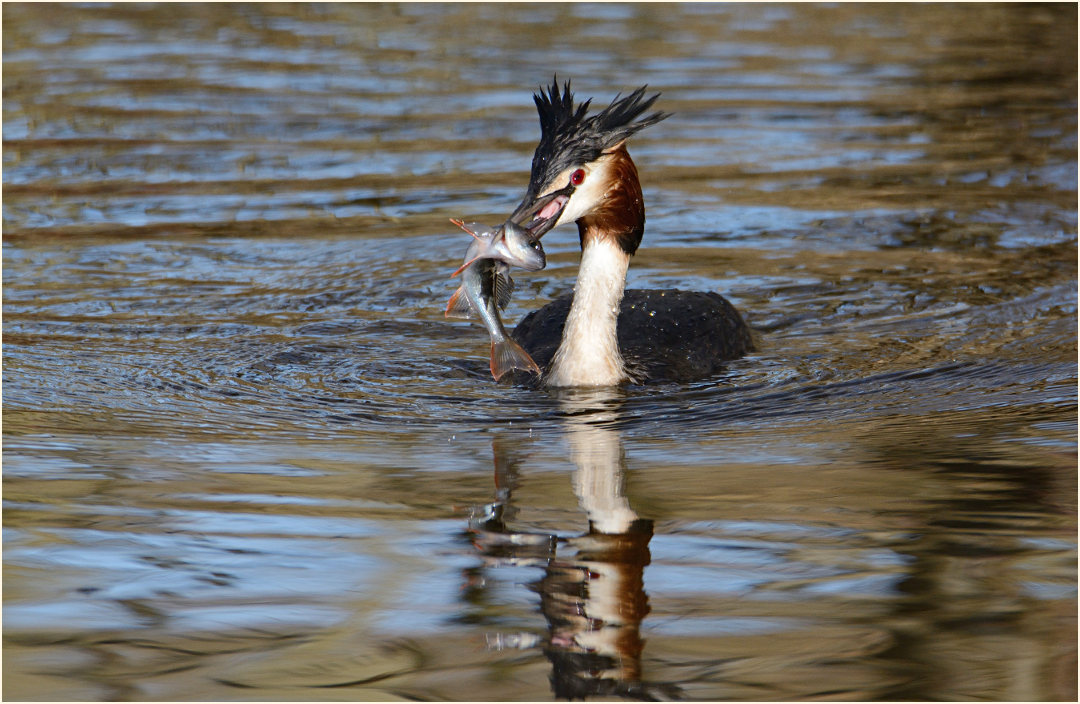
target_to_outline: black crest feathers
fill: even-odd
[[[541,138],[534,155],[530,182],[531,190],[546,186],[548,181],[567,168],[596,160],[604,151],[616,146],[638,131],[669,117],[667,113],[657,112],[637,120],[656,101],[660,93],[645,98],[646,85],[623,97],[617,95],[610,105],[597,113],[587,116],[591,98],[575,106],[569,80],[565,82],[561,91],[556,77],[546,91],[543,86],[534,97],[541,125]]]

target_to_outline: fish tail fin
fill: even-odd
[[[510,338],[505,338],[498,342],[493,342],[491,346],[491,355],[490,368],[494,379],[498,380],[512,369],[519,369],[533,372],[537,375],[541,374],[541,370],[532,358],[520,345]]]
[[[451,318],[470,318],[471,308],[467,298],[464,294],[464,287],[458,287],[449,299],[444,315],[444,317]]]

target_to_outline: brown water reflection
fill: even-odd
[[[575,695],[696,699],[1076,699],[1076,32],[1075,5],[353,4],[52,5],[4,4],[4,697],[10,699],[533,699]],[[441,316],[464,245],[448,217],[494,222],[518,201],[537,133],[529,92],[555,72],[598,101],[648,82],[674,117],[630,144],[644,184],[650,223],[629,275],[631,286],[717,290],[735,302],[761,336],[760,351],[697,385],[630,387],[610,396],[560,396],[490,383],[483,331]],[[554,231],[545,238],[549,268],[518,278],[511,320],[570,290],[577,261],[576,235]]]
[[[684,578],[678,586],[662,584],[654,613],[643,580],[655,523],[637,516],[624,489],[626,461],[610,400],[568,398],[567,442],[576,468],[571,480],[581,508],[588,518],[588,532],[570,537],[514,531],[512,493],[521,481],[506,449],[495,443],[496,498],[476,524],[474,542],[484,561],[467,573],[473,592],[491,592],[492,569],[524,565],[543,570],[544,577],[528,586],[538,594],[548,634],[500,634],[487,638],[495,648],[540,648],[551,663],[550,683],[557,698],[615,695],[646,700],[677,698],[790,699],[817,697],[867,700],[957,698],[976,692],[990,700],[1029,697],[1033,680],[1067,689],[1075,662],[1042,655],[1011,658],[1011,672],[1000,672],[992,661],[1008,652],[1029,653],[1033,639],[1052,633],[1067,643],[1072,605],[1034,617],[1023,605],[1030,597],[1017,564],[1033,557],[1017,541],[1047,510],[1068,522],[1077,510],[1072,496],[1060,502],[1061,491],[1076,481],[1070,457],[1047,458],[1054,468],[1035,472],[1029,463],[980,453],[973,442],[966,461],[958,461],[945,436],[925,451],[908,444],[880,447],[877,439],[865,438],[874,465],[895,477],[860,490],[844,481],[864,481],[838,467],[802,468],[777,481],[755,466],[733,474],[733,483],[755,476],[754,487],[730,486],[716,492],[718,501],[697,501],[709,513],[700,520],[667,527],[665,539],[688,536],[707,538],[720,522],[730,537],[714,547],[702,541],[699,550],[732,553],[721,561],[698,555],[673,561],[680,566],[723,566],[729,581],[749,580],[705,610],[694,596],[671,596],[715,589]],[[785,556],[775,584],[756,584],[750,566],[762,567],[738,556],[764,548]],[[498,623],[491,610],[501,602],[472,595],[470,623]],[[641,498],[670,494],[679,474],[669,467],[662,480],[631,492]],[[653,651],[668,655],[643,665],[642,624],[651,611],[661,625],[644,623]],[[684,621],[712,623],[712,630],[732,632],[727,638],[696,638]],[[791,594],[815,594],[814,616],[791,602]],[[898,595],[887,609],[872,596],[892,584]],[[881,503],[882,487],[892,484],[896,507]],[[737,507],[743,501],[761,502],[765,485],[768,507]],[[673,681],[647,680],[642,673],[673,675]],[[793,542],[765,547],[774,534]],[[985,638],[998,642],[987,658]],[[1068,541],[1068,529],[1048,533]],[[684,516],[689,501],[672,509]],[[889,437],[903,437],[904,429],[897,426]],[[662,567],[672,551],[660,549]],[[1069,626],[1054,625],[1063,616]]]
[[[643,681],[641,622],[650,611],[643,583],[643,570],[650,561],[649,543],[653,535],[653,522],[636,515],[624,491],[625,463],[619,432],[610,425],[618,420],[617,395],[610,390],[594,392],[566,392],[560,402],[568,415],[566,431],[571,460],[577,466],[571,480],[579,503],[588,518],[588,532],[561,540],[558,535],[514,530],[509,522],[516,514],[511,495],[520,477],[510,449],[496,441],[494,447],[496,499],[471,526],[472,541],[482,558],[482,567],[469,570],[468,581],[474,591],[486,590],[490,569],[525,566],[543,569],[543,577],[529,586],[540,595],[540,610],[549,627],[546,635],[494,633],[488,637],[488,646],[497,650],[540,648],[552,665],[551,690],[557,699],[582,699],[599,696],[618,696],[646,700],[682,698],[678,685]],[[475,608],[469,619],[479,623],[491,622],[486,607],[493,600],[471,595],[469,601]]]

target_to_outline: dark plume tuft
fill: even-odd
[[[656,112],[639,120],[634,121],[653,105],[660,93],[645,98],[646,85],[641,87],[625,97],[618,95],[604,110],[590,116],[586,115],[592,99],[584,101],[575,107],[569,79],[565,82],[561,91],[556,76],[546,91],[543,87],[534,95],[541,126],[541,138],[533,159],[529,191],[541,189],[552,178],[567,168],[596,160],[604,151],[617,145],[638,131],[669,117],[668,113]]]

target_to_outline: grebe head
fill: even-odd
[[[543,88],[534,97],[540,120],[541,138],[533,157],[530,182],[524,198],[507,222],[525,227],[531,238],[537,240],[553,227],[570,222],[578,222],[583,248],[589,235],[612,237],[627,254],[633,254],[641,240],[644,221],[644,208],[636,170],[625,149],[625,141],[636,132],[666,118],[668,114],[657,112],[638,119],[659,98],[659,93],[645,98],[646,85],[624,97],[616,96],[609,106],[591,116],[587,114],[591,99],[575,106],[569,80],[561,90],[556,79],[545,93]]]

